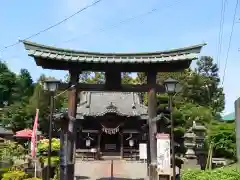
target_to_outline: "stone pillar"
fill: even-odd
[[[240,98],[238,98],[235,102],[235,118],[236,134],[236,142],[237,158],[238,164],[240,161]]]
[[[76,139],[76,124],[74,120],[73,119],[69,121],[68,126],[68,153],[67,151],[68,157],[67,156],[68,165],[67,172],[68,176],[68,180],[74,180],[74,173],[75,157]],[[77,85],[79,81],[79,72],[77,71],[70,71],[70,83],[69,85],[71,86],[68,91],[68,116],[71,117],[76,118],[77,109],[77,105],[78,95]]]
[[[154,88],[153,87],[156,83],[156,77],[157,73],[155,72],[148,72],[147,77],[147,82],[150,88],[148,95],[148,114],[149,120],[148,118],[149,130],[149,137],[150,155],[149,174],[149,178],[152,180],[157,180],[158,176],[157,178],[157,141],[156,137],[157,129],[156,122],[153,122],[152,119],[156,117],[156,110],[157,106],[156,99],[156,92]]]

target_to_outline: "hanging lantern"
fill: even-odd
[[[88,138],[86,141],[86,147],[90,147],[91,143],[91,142]]]
[[[129,146],[132,147],[134,146],[134,140],[130,139],[129,142]]]

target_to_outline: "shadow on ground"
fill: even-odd
[[[129,178],[118,178],[112,177],[114,178],[109,177],[107,178],[100,178],[95,180],[111,180],[109,179],[114,180],[144,180],[144,178],[139,178],[135,179]]]
[[[91,179],[89,177],[85,176],[75,176],[75,180],[84,180]]]

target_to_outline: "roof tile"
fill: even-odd
[[[46,46],[28,41],[24,41],[25,48],[30,56],[37,57],[45,59],[56,59],[60,61],[70,61],[77,62],[75,61],[83,62],[114,63],[156,63],[169,61],[192,60],[197,59],[201,49],[205,44],[201,44],[184,48],[175,49],[167,51],[156,52],[138,53],[101,53],[91,52],[77,51],[57,48],[49,46]]]

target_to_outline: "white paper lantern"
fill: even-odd
[[[129,140],[129,146],[132,147],[134,146],[134,140]]]
[[[86,140],[86,145],[88,148],[91,144],[91,141],[90,140]]]

